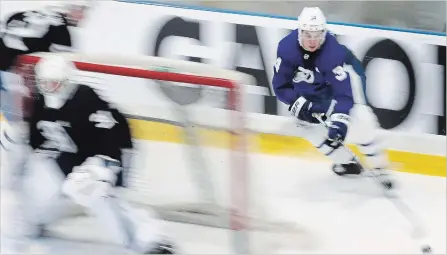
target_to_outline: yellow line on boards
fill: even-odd
[[[306,159],[325,160],[329,160],[321,154],[307,141],[299,137],[295,137],[272,134],[258,133],[250,133],[248,136],[248,152],[279,156],[300,157],[305,157]],[[446,156],[433,155],[410,152],[391,150],[387,150],[388,156],[392,164],[393,170],[410,173],[446,177]],[[184,133],[181,127],[166,123],[135,119],[129,119],[133,137],[140,140],[154,141],[176,143],[184,143]],[[198,128],[198,132],[202,145],[218,148],[230,148],[230,140],[231,136],[229,132],[202,128]],[[350,148],[359,155],[358,147],[350,145]],[[0,121],[4,121],[4,117],[0,114]]]

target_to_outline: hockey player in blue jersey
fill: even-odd
[[[316,7],[305,7],[298,19],[298,29],[294,30],[281,40],[278,45],[276,62],[274,66],[273,88],[278,99],[289,106],[289,111],[304,127],[303,135],[319,150],[334,161],[333,170],[337,175],[358,175],[365,171],[354,160],[352,156],[340,142],[345,140],[348,130],[360,130],[362,134],[356,134],[357,143],[366,159],[368,166],[380,176],[391,183],[389,176],[386,170],[390,165],[384,151],[376,138],[377,131],[379,126],[376,116],[362,98],[366,77],[360,62],[349,49],[339,43],[335,37],[327,31],[326,19],[322,11]],[[320,124],[315,114],[323,117],[329,124],[329,129]]]

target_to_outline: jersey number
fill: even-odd
[[[343,67],[342,66],[338,66],[336,67],[332,70],[335,75],[335,78],[340,81],[342,81],[346,79],[348,75],[347,74],[347,73]]]
[[[276,66],[274,66],[277,73],[279,72],[280,67],[282,60],[279,56],[276,60],[275,65]]]
[[[23,20],[12,20],[7,26],[6,32],[4,33],[3,40],[6,46],[12,49],[26,51],[30,49],[23,43],[23,38],[40,38],[44,36],[48,31],[50,25],[59,26],[63,24],[62,18],[56,14],[47,14],[36,12],[31,12],[23,13],[24,17]]]
[[[77,147],[62,125],[60,123],[47,121],[39,121],[37,124],[37,128],[40,130],[42,135],[46,140],[42,145],[43,148],[50,149],[56,149],[61,152],[77,153]]]

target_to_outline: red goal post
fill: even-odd
[[[248,197],[248,170],[246,166],[246,149],[244,135],[244,118],[241,100],[241,84],[254,84],[252,77],[242,73],[223,69],[204,64],[185,61],[145,56],[115,56],[68,53],[55,53],[75,63],[78,70],[88,72],[147,79],[169,82],[176,82],[194,84],[202,86],[223,88],[228,90],[227,108],[232,112],[228,121],[230,127],[231,141],[231,182],[228,190],[231,194],[231,208],[221,209],[213,208],[208,205],[183,205],[171,206],[169,210],[175,211],[192,212],[203,214],[218,214],[226,211],[230,216],[217,215],[228,219],[228,223],[222,222],[204,221],[195,217],[188,217],[181,214],[173,214],[164,209],[159,209],[168,215],[168,219],[183,221],[190,223],[201,223],[207,225],[215,225],[221,227],[226,227],[238,231],[245,231],[248,227],[247,215]],[[30,95],[36,92],[34,72],[34,66],[40,58],[54,53],[38,53],[18,57],[15,71],[22,76],[24,84],[31,92],[27,99],[34,98]],[[30,114],[28,99],[23,112]],[[128,198],[131,200],[139,194],[131,194]],[[171,71],[158,71],[161,69],[168,69]],[[146,203],[140,199],[136,199],[140,203]],[[128,89],[132,89],[130,84]]]

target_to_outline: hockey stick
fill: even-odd
[[[351,155],[356,163],[363,169],[368,171],[381,186],[385,188],[384,191],[384,195],[395,207],[404,218],[409,222],[413,229],[412,233],[412,237],[416,239],[421,239],[422,244],[420,244],[421,251],[424,253],[431,253],[432,250],[430,245],[425,241],[427,235],[426,231],[421,222],[414,211],[403,201],[403,199],[395,194],[392,196],[390,195],[389,190],[391,187],[388,182],[383,180],[373,171],[362,163],[360,161],[355,153],[342,141],[338,141]],[[313,116],[323,125],[328,129],[330,128],[326,122],[322,119],[321,115],[313,114]]]

